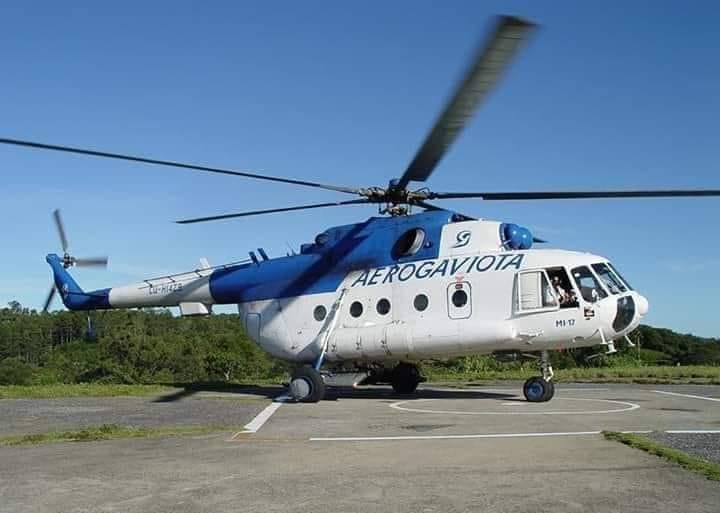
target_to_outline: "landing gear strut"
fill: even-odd
[[[548,351],[541,351],[540,366],[542,372],[542,376],[529,378],[525,383],[523,387],[524,396],[528,402],[545,402],[550,400],[554,395],[554,386],[552,379],[554,374],[549,359],[549,355]]]
[[[312,367],[301,367],[292,372],[289,388],[289,394],[292,399],[298,402],[306,402],[308,403],[317,402],[323,399],[325,394],[325,384],[319,371]]]
[[[416,389],[419,383],[426,380],[422,377],[416,365],[404,362],[399,362],[393,369],[391,375],[391,382],[394,392],[401,394],[412,394]]]

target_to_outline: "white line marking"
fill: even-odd
[[[698,399],[706,400],[716,402],[720,402],[720,399],[716,398],[709,397],[689,394],[684,394],[673,392],[664,391],[658,390],[654,390],[655,393],[663,394],[668,395],[682,397]]]
[[[496,438],[513,438],[536,437],[578,436],[589,435],[598,435],[602,431],[581,431],[577,432],[517,433],[482,434],[460,435],[421,435],[399,436],[358,437],[315,437],[308,439],[311,441],[382,441],[405,440],[424,440],[447,439],[473,439]]]
[[[581,436],[598,435],[603,432],[597,431],[559,432],[513,433],[478,434],[462,435],[420,435],[398,436],[381,436],[373,437],[369,436],[349,437],[315,437],[309,438],[309,441],[321,442],[344,441],[352,442],[357,441],[403,441],[422,440],[465,439],[482,439],[515,438],[553,437],[570,436]],[[720,434],[720,430],[669,430],[665,431],[656,431],[672,434],[674,433],[679,434],[686,433],[691,434],[716,433]],[[625,430],[620,432],[626,434],[646,434],[656,432],[655,430]]]
[[[231,440],[242,434],[255,433],[264,425],[283,403],[287,401],[289,397],[286,395],[282,395],[275,398],[273,402],[264,409],[254,418],[250,422],[244,426],[244,430],[236,433],[231,438]]]
[[[400,411],[419,413],[430,413],[448,415],[454,414],[455,415],[567,415],[590,414],[603,414],[624,412],[639,409],[639,405],[632,403],[623,401],[600,399],[572,398],[556,398],[555,400],[602,402],[606,403],[617,404],[624,406],[623,408],[619,408],[607,410],[585,411],[511,411],[483,412],[443,410],[436,410],[413,408],[402,406],[407,403],[415,403],[431,401],[436,401],[439,399],[427,399],[407,400],[389,404],[390,407]]]
[[[672,434],[720,434],[720,430],[666,430],[665,433]]]

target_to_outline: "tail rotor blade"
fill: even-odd
[[[108,261],[108,257],[104,256],[102,257],[80,258],[76,258],[74,261],[74,265],[78,267],[107,267]]]
[[[60,213],[59,209],[55,209],[53,213],[54,219],[61,243],[62,248],[64,253],[67,253],[68,247],[68,243],[66,235]]]
[[[55,285],[53,285],[50,290],[47,297],[43,307],[43,312],[47,312],[54,298],[56,293],[56,289]]]

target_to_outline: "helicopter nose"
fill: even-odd
[[[647,299],[638,293],[636,303],[637,301],[637,311],[640,317],[642,317],[646,315],[648,311],[649,307],[649,303]]]

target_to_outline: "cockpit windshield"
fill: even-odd
[[[598,263],[596,264],[591,264],[593,269],[610,293],[614,295],[627,291],[626,287],[614,272],[604,263]]]
[[[607,265],[610,269],[624,284],[628,290],[633,290],[632,286],[629,283],[617,270],[612,264],[608,262]]]
[[[608,296],[607,292],[602,287],[597,279],[587,266],[583,266],[581,267],[577,267],[572,270],[572,275],[579,290],[584,300],[591,303]]]

